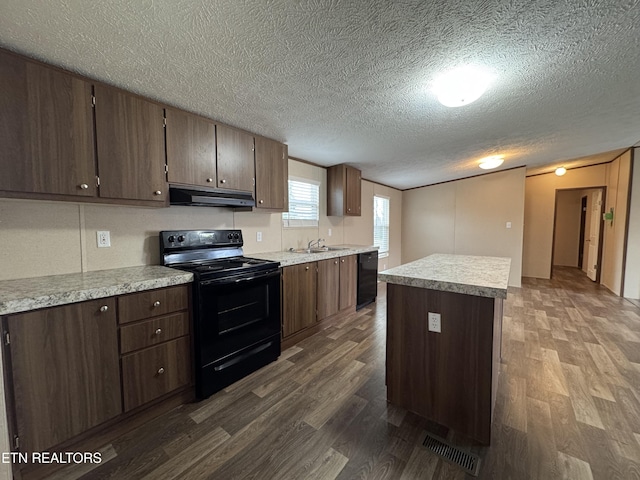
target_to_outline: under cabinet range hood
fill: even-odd
[[[251,207],[255,206],[255,201],[252,192],[235,190],[220,189],[201,187],[191,187],[175,185],[170,185],[169,191],[171,205],[183,205],[221,207]]]

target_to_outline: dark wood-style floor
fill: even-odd
[[[172,479],[464,479],[466,475],[420,446],[427,429],[481,455],[480,479],[640,479],[640,309],[589,281],[578,269],[556,268],[553,280],[524,279],[522,289],[511,289],[505,305],[502,370],[493,425],[491,447],[479,448],[453,432],[387,404],[384,377],[385,345],[385,296],[382,284],[377,305],[363,310],[284,352],[279,360],[202,402],[185,405],[117,439],[102,449],[105,462],[93,470],[60,470],[55,478]]]

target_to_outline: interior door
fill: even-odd
[[[602,191],[598,189],[598,191],[591,193],[591,218],[590,222],[589,243],[587,259],[587,274],[590,279],[594,281],[596,280],[597,272],[599,267],[598,262],[598,252],[601,220],[600,216],[601,212],[602,195]]]

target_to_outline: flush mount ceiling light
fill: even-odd
[[[436,95],[440,103],[448,107],[460,107],[471,103],[476,100],[485,92],[494,77],[486,71],[477,67],[465,66],[457,68],[446,73],[437,78],[433,85],[433,90]]]
[[[495,155],[489,156],[484,158],[480,160],[479,167],[486,170],[496,168],[501,165],[504,161],[504,155]]]
[[[562,167],[558,167],[555,171],[555,174],[558,176],[564,176],[567,171],[565,167],[561,166]]]

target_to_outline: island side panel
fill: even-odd
[[[494,356],[494,321],[498,315],[494,310],[496,299],[392,284],[388,284],[386,381],[388,401],[488,445],[490,440],[493,392],[493,372],[496,355],[499,362],[499,349]],[[442,318],[442,333],[428,332],[428,312],[440,313]]]

